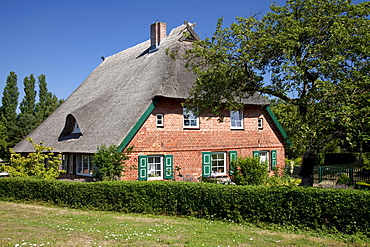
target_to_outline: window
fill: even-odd
[[[71,133],[73,134],[77,133],[81,133],[79,126],[77,122],[75,122],[74,127]]]
[[[241,111],[231,111],[230,114],[230,125],[231,129],[243,129],[243,111],[239,110]]]
[[[202,155],[202,159],[203,167],[202,171],[203,177],[208,177],[212,175],[215,176],[220,176],[227,175],[226,170],[226,152],[203,152]]]
[[[163,164],[163,157],[161,156],[148,156],[148,178],[151,179],[155,180],[156,179],[162,179],[163,177],[163,168],[162,170]]]
[[[183,122],[184,120],[183,124],[184,128],[199,128],[199,120],[198,116],[195,115],[192,111],[185,108],[183,108]]]
[[[258,128],[259,129],[263,129],[263,118],[258,118],[258,124],[257,122]]]
[[[277,152],[276,150],[272,150],[268,151],[269,150],[265,150],[263,151],[253,151],[253,157],[257,158],[259,157],[261,162],[265,162],[268,164],[268,168],[272,170],[273,169],[277,166]]]
[[[69,156],[65,155],[62,155],[62,162],[59,168],[61,170],[67,171],[68,165],[68,161],[67,157]]]
[[[77,169],[76,174],[81,175],[85,175],[92,176],[92,172],[94,168],[94,166],[92,162],[92,156],[86,155],[76,155],[76,157]]]
[[[171,179],[173,175],[173,156],[171,155],[151,155],[149,156],[139,156],[138,173],[138,180],[152,180]]]
[[[163,127],[164,125],[164,121],[163,114],[157,114],[156,117],[156,126],[159,127]]]
[[[61,133],[58,139],[58,141],[64,141],[72,139],[77,139],[81,136],[83,135],[80,128],[78,123],[73,115],[69,114],[68,114],[66,118],[66,120],[64,128]]]

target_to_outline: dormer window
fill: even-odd
[[[65,124],[64,128],[61,133],[58,139],[58,141],[63,141],[73,139],[77,139],[81,136],[83,135],[81,131],[80,127],[78,123],[73,115],[69,114],[70,115],[67,115]]]
[[[71,133],[73,134],[77,133],[81,133],[79,126],[77,122],[75,122],[73,130]]]

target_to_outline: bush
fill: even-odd
[[[346,174],[342,173],[338,179],[337,182],[338,185],[349,185],[351,184],[351,180]]]
[[[35,143],[31,138],[27,138],[27,141],[31,143],[34,147],[35,151],[36,152],[30,153],[26,156],[22,156],[21,154],[14,152],[11,148],[10,151],[11,156],[10,159],[10,165],[3,165],[1,169],[4,171],[8,172],[11,177],[35,177],[45,179],[54,179],[58,177],[60,173],[65,171],[58,170],[61,163],[62,155],[60,154],[56,155],[52,152],[53,148],[44,146],[43,146],[41,141],[40,144]]]
[[[238,185],[261,185],[265,183],[268,177],[268,166],[266,162],[261,162],[259,158],[253,158],[248,157],[244,158],[239,158],[235,161],[231,163],[231,170],[233,171],[232,182]]]
[[[128,155],[131,153],[132,147],[127,149],[122,152],[118,152],[118,147],[115,145],[107,146],[103,144],[98,148],[98,152],[94,153],[93,160],[95,167],[93,171],[93,177],[101,181],[107,181],[120,180],[121,176],[123,176],[125,171],[125,165],[124,167],[125,160],[129,159]]]
[[[236,222],[263,222],[281,224],[288,224],[316,229],[327,228],[349,234],[357,232],[362,232],[370,236],[370,222],[368,218],[370,211],[370,191],[354,190],[346,190],[280,186],[276,187],[258,186],[227,186],[210,183],[190,183],[186,182],[152,181],[143,182],[137,181],[123,181],[84,183],[52,180],[39,180],[28,178],[1,178],[0,183],[0,199],[6,200],[43,201],[73,208],[79,208],[101,210],[111,210],[123,212],[195,216],[203,218],[216,219],[225,219]]]

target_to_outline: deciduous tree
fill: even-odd
[[[365,107],[370,94],[369,86],[370,26],[370,1],[352,5],[351,0],[288,0],[285,6],[271,5],[271,11],[259,19],[255,15],[248,18],[238,17],[236,22],[225,28],[222,27],[222,18],[218,23],[213,37],[195,43],[194,49],[187,54],[188,67],[200,75],[188,100],[188,104],[199,111],[210,110],[217,114],[221,107],[237,109],[245,98],[257,92],[282,99],[288,104],[296,105],[301,121],[306,125],[308,138],[312,139],[311,149],[320,150],[325,141],[321,137],[331,131],[331,135],[347,133],[346,137],[353,143],[368,142],[368,128],[364,124],[369,115],[369,108]],[[361,105],[361,111],[357,106]]]

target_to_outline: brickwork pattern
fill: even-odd
[[[267,112],[259,106],[246,106],[243,112],[244,116],[244,129],[240,130],[231,130],[229,112],[224,112],[225,117],[223,122],[218,121],[218,117],[200,117],[200,125],[199,129],[184,129],[183,124],[183,111],[180,100],[162,98],[152,113],[129,144],[129,146],[135,146],[130,158],[126,163],[126,167],[130,167],[135,169],[126,169],[124,180],[137,180],[138,155],[164,155],[173,154],[174,169],[180,167],[182,177],[177,176],[179,172],[175,171],[176,180],[189,180],[196,181],[202,174],[202,152],[206,151],[211,152],[221,151],[225,152],[232,151],[237,151],[238,157],[251,157],[254,151],[273,150],[277,150],[277,162],[278,166],[284,166],[284,152],[283,139]],[[156,127],[156,114],[163,114],[164,127]],[[259,130],[257,126],[258,118],[263,118],[263,129]]]

